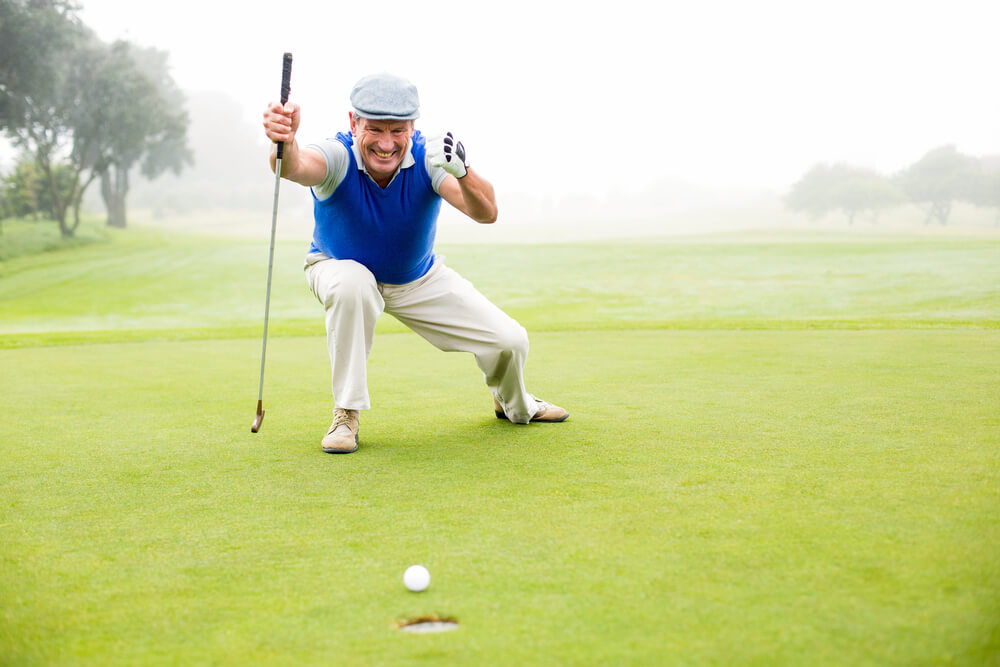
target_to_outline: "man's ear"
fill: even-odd
[[[353,112],[349,112],[350,128],[352,136],[357,136],[357,125],[354,113]]]

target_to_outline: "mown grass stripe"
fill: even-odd
[[[540,332],[628,331],[648,330],[653,331],[821,331],[844,330],[917,330],[940,329],[1000,329],[1000,320],[809,320],[699,320],[661,320],[649,322],[608,322],[601,326],[592,324],[585,327],[534,326],[531,331]],[[0,334],[0,349],[11,349],[73,345],[240,339],[257,338],[262,335],[262,326],[214,327],[155,329],[124,329],[85,331],[31,332],[16,334]],[[297,322],[269,323],[268,338],[324,336],[322,325],[311,319]],[[408,329],[397,323],[391,322],[379,328],[378,335],[406,333]]]

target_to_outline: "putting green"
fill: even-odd
[[[995,654],[1000,575],[995,549],[1000,533],[996,490],[1000,481],[1000,331],[650,331],[535,334],[529,369],[535,391],[567,406],[573,414],[566,424],[519,427],[496,420],[472,359],[438,352],[411,334],[381,336],[371,359],[375,409],[365,414],[359,455],[321,455],[318,445],[329,409],[323,340],[282,338],[271,341],[265,426],[252,436],[256,341],[155,342],[0,350],[5,379],[0,399],[19,408],[4,430],[3,487],[4,526],[0,650],[11,662],[265,662],[322,664],[332,655],[350,664],[419,662],[432,656],[452,663],[763,662],[905,663],[924,659],[977,661]],[[438,636],[408,637],[393,628],[399,619],[432,613],[456,618],[461,629]],[[401,572],[416,561],[432,570],[432,588],[418,596],[404,590]]]
[[[245,258],[252,245],[136,232],[100,245],[9,262],[0,281],[0,400],[7,411],[0,430],[0,662],[6,664],[703,664],[989,664],[1000,651],[1000,247],[994,241],[831,238],[810,236],[530,248],[448,248],[449,262],[529,327],[529,389],[571,410],[566,424],[518,426],[498,420],[472,358],[440,352],[384,318],[369,366],[374,409],[362,415],[362,450],[349,456],[324,456],[318,446],[330,418],[329,371],[319,314],[301,279],[299,244],[279,244],[262,430],[251,435],[256,399],[263,269]],[[421,617],[455,619],[458,630],[411,636],[399,624]],[[414,562],[428,566],[433,582],[425,593],[407,593],[401,575]]]

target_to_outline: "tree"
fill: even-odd
[[[959,153],[953,144],[933,149],[899,175],[897,179],[900,186],[910,199],[915,203],[928,205],[928,213],[925,225],[936,219],[941,225],[947,224],[953,201],[959,199],[967,200],[974,196],[972,184],[979,178],[980,170],[978,162],[975,158]]]
[[[984,173],[983,182],[982,197],[978,203],[980,203],[985,206],[990,206],[996,208],[996,226],[1000,228],[1000,168]]]
[[[79,34],[79,24],[74,16],[75,6],[68,0],[0,0],[0,129],[6,130],[22,121],[32,100],[49,96],[56,83],[58,62],[51,54],[71,48]]]
[[[851,225],[859,213],[870,210],[875,216],[880,210],[899,203],[903,198],[898,189],[890,182],[875,171],[843,164],[818,164],[813,167],[793,186],[785,200],[786,206],[793,210],[804,212],[817,219],[831,212],[842,211],[846,216]]]
[[[121,41],[107,47],[72,16],[72,5],[56,0],[0,0],[0,16],[19,29],[10,48],[26,47],[38,60],[9,53],[5,41],[0,66],[11,73],[11,84],[0,89],[0,115],[5,133],[20,147],[32,153],[50,189],[53,214],[64,236],[72,236],[80,222],[80,207],[84,192],[97,177],[107,178],[105,189],[110,224],[125,226],[124,199],[128,189],[128,170],[142,158],[144,174],[155,175],[169,168],[180,169],[190,158],[185,141],[187,119],[179,92],[167,73],[165,53],[138,50]],[[71,187],[63,189],[58,178],[68,173]],[[37,48],[36,40],[47,48]]]
[[[64,236],[71,236],[75,228],[67,225],[66,216],[77,193],[78,173],[72,174],[74,186],[68,193],[60,185],[66,171],[60,169],[71,135],[71,114],[75,103],[67,93],[66,82],[81,71],[74,56],[89,35],[76,19],[73,4],[62,0],[0,0],[0,73],[3,77],[0,86],[0,124],[15,145],[33,154],[52,198],[52,211]]]
[[[31,157],[27,159],[22,158],[8,175],[4,177],[2,195],[5,201],[5,216],[18,218],[37,217],[44,210],[45,206],[41,200],[43,193],[47,192],[42,176]]]
[[[27,155],[20,158],[13,171],[3,179],[0,195],[5,202],[5,209],[0,217],[32,217],[36,219],[42,216],[53,217],[54,204],[46,177],[38,167],[33,157]],[[66,193],[70,188],[71,171],[64,163],[54,166],[55,182]]]
[[[152,211],[154,216],[188,213],[196,209],[215,208],[270,210],[273,193],[264,181],[268,169],[260,170],[260,153],[266,154],[266,140],[245,120],[239,103],[226,94],[218,91],[202,91],[191,94],[185,102],[190,117],[187,135],[194,157],[194,164],[179,176],[166,172],[160,177],[164,185],[136,176],[133,181],[128,200]]]
[[[191,152],[187,145],[188,115],[184,108],[184,97],[168,73],[167,53],[152,49],[139,49],[125,42],[116,42],[111,48],[101,86],[108,103],[110,115],[94,119],[93,132],[108,134],[101,143],[101,154],[94,157],[95,168],[100,168],[101,192],[108,214],[108,226],[126,227],[125,201],[130,185],[129,172],[141,160],[141,172],[147,179],[153,179],[168,170],[176,174],[193,162]]]
[[[970,203],[989,208],[995,208],[997,213],[996,226],[1000,227],[1000,155],[992,155],[979,158],[980,173],[971,185]]]
[[[825,164],[817,164],[810,168],[792,187],[785,199],[785,205],[791,210],[805,213],[818,220],[832,210],[832,206],[829,194],[830,167]]]

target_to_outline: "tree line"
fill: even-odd
[[[187,140],[188,117],[184,96],[170,76],[166,53],[119,40],[109,44],[102,42],[76,15],[77,6],[70,0],[0,0],[0,128],[21,154],[13,170],[0,179],[0,217],[46,216],[57,221],[63,236],[73,236],[80,222],[80,206],[86,189],[98,180],[109,226],[125,227],[129,174],[136,167],[149,179],[169,171],[177,173],[194,161]]]
[[[819,218],[831,213],[841,212],[852,225],[858,215],[867,212],[876,218],[881,211],[906,203],[915,203],[926,210],[925,224],[936,223],[947,225],[954,201],[962,201],[979,206],[997,209],[997,224],[1000,225],[1000,156],[975,157],[963,154],[951,145],[931,149],[918,161],[896,174],[887,177],[874,170],[843,164],[818,164],[809,169],[792,187],[784,201],[788,208]]]

